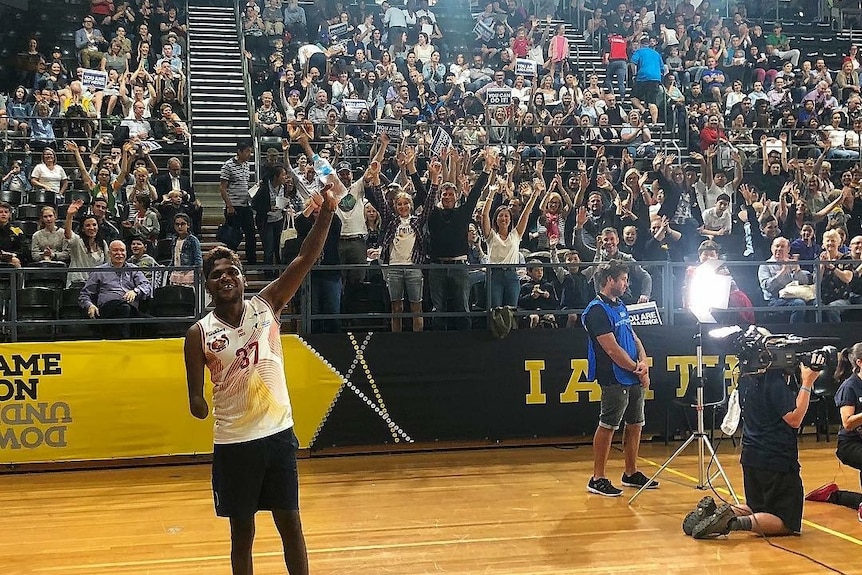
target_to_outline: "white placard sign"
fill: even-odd
[[[386,120],[375,120],[375,134],[385,133],[394,141],[400,141],[402,134],[402,122],[399,120],[393,120],[390,119]]]
[[[99,70],[85,69],[82,72],[81,81],[84,88],[90,89],[90,91],[103,90],[107,84],[107,72]]]
[[[356,121],[361,111],[368,108],[367,102],[363,99],[343,98],[342,102],[345,114],[349,121]]]
[[[632,326],[658,325],[662,325],[661,315],[659,313],[657,305],[655,301],[649,301],[644,303],[628,305],[626,307],[630,317]]]
[[[485,92],[487,105],[492,106],[507,106],[511,104],[511,88],[502,88],[496,87],[494,88],[488,88]]]
[[[452,139],[449,133],[442,128],[438,127],[436,131],[430,148],[432,156],[440,156],[444,148],[452,144]]]
[[[521,58],[516,59],[515,76],[521,75],[525,77],[537,77],[537,64],[533,60]]]
[[[474,34],[479,38],[486,42],[490,40],[494,35],[493,29],[489,26],[485,24],[480,20],[476,24],[473,30]]]

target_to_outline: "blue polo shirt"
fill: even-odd
[[[642,47],[635,51],[630,61],[637,66],[637,70],[636,81],[641,82],[650,81],[661,82],[664,64],[662,57],[657,51],[650,47]]]

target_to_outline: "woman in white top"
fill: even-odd
[[[490,297],[489,306],[493,308],[501,306],[517,306],[520,289],[520,283],[515,267],[520,261],[519,247],[531,213],[538,197],[544,190],[544,184],[538,179],[534,185],[534,190],[522,211],[516,226],[512,229],[512,213],[509,205],[501,205],[494,211],[493,224],[489,215],[494,193],[502,192],[500,187],[493,188],[485,201],[482,211],[482,229],[487,241],[489,264],[508,264],[508,267],[492,267],[489,274],[490,288]]]
[[[42,153],[42,162],[36,165],[31,172],[31,183],[34,188],[51,191],[60,196],[64,194],[68,186],[68,178],[64,169],[56,163],[56,153],[52,148],[46,147]]]
[[[420,32],[418,36],[418,42],[413,47],[413,51],[417,59],[424,64],[430,62],[431,54],[435,51],[435,47],[430,42],[429,36],[424,32]]]
[[[455,77],[454,83],[465,89],[466,84],[470,82],[470,73],[469,71],[470,67],[463,53],[458,53],[455,59],[455,63],[451,64],[449,70]]]
[[[83,205],[83,200],[76,200],[68,207],[64,230],[70,254],[70,270],[76,268],[91,268],[96,267],[107,262],[108,247],[102,235],[97,219],[92,215],[85,216],[81,223],[82,237],[72,231],[72,223],[74,216]],[[89,276],[89,272],[80,272],[70,271],[67,276],[67,286],[82,285]]]

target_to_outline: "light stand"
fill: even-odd
[[[634,502],[690,444],[697,442],[698,450],[698,474],[697,489],[706,489],[716,477],[721,476],[736,504],[739,505],[739,500],[705,430],[704,417],[704,382],[702,332],[702,323],[716,323],[710,309],[727,309],[730,289],[730,277],[718,274],[714,271],[724,263],[720,259],[706,261],[698,266],[688,290],[689,295],[698,294],[698,302],[690,302],[689,308],[698,320],[698,331],[695,337],[697,341],[696,351],[697,355],[696,402],[694,406],[696,410],[697,428],[677,450],[672,454],[637,492],[629,499],[629,505]],[[718,471],[708,476],[708,467],[714,461]],[[726,388],[722,383],[723,397],[720,403],[726,399]],[[711,459],[705,458],[708,451]]]

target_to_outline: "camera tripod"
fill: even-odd
[[[649,479],[629,500],[629,504],[633,503],[650,484],[681,454],[687,449],[689,445],[696,442],[698,449],[698,476],[696,488],[701,490],[709,487],[714,479],[719,476],[723,479],[734,501],[738,506],[739,500],[705,430],[704,417],[704,386],[702,333],[701,324],[698,322],[698,331],[695,337],[697,341],[697,375],[695,380],[696,388],[696,402],[697,428],[679,448],[671,455]],[[717,469],[712,475],[708,475],[708,466],[713,460]],[[726,398],[726,391],[722,383],[723,397]],[[707,451],[711,459],[705,459]],[[708,405],[718,405],[712,403]]]

